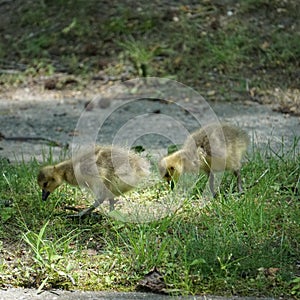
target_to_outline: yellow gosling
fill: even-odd
[[[149,162],[129,150],[117,147],[105,146],[96,146],[94,152],[88,151],[72,159],[64,161],[55,165],[46,166],[41,169],[38,175],[38,184],[42,189],[42,200],[46,200],[50,194],[65,182],[71,185],[76,186],[80,185],[89,188],[94,194],[96,198],[93,205],[75,215],[80,217],[89,214],[105,200],[108,199],[110,203],[110,210],[114,210],[114,197],[127,192],[139,184],[144,178],[150,174],[150,166]]]
[[[215,196],[214,185],[214,173],[226,170],[231,170],[237,178],[237,187],[239,192],[243,191],[240,171],[241,167],[241,162],[244,155],[250,142],[248,134],[238,127],[227,123],[213,123],[199,129],[190,135],[186,140],[181,150],[162,158],[159,163],[159,167],[162,177],[174,186],[174,182],[177,182],[179,178],[183,173],[204,171],[209,177],[210,190]]]

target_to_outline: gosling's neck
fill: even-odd
[[[64,181],[72,185],[78,185],[74,172],[72,161],[73,160],[67,160],[55,165],[55,167],[59,174]]]

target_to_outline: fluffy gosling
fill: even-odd
[[[117,147],[105,146],[96,146],[94,151],[88,151],[73,159],[67,160],[54,165],[43,167],[38,174],[38,184],[42,189],[42,200],[46,200],[50,194],[64,182],[74,186],[83,186],[88,188],[93,192],[96,197],[94,204],[75,215],[79,217],[89,214],[105,200],[109,198],[110,206],[110,210],[114,210],[114,197],[122,194],[132,189],[144,178],[150,174],[150,166],[149,162],[131,151]]]
[[[242,192],[242,183],[240,171],[242,158],[246,151],[250,141],[249,137],[245,131],[233,125],[226,123],[213,123],[199,129],[190,135],[186,140],[182,149],[174,153],[163,158],[159,163],[159,169],[162,177],[171,183],[171,188],[173,188],[175,183],[184,172],[195,172],[204,171],[209,177],[209,184],[211,192],[215,197],[214,184],[214,173],[226,170],[231,170],[237,178],[237,187],[239,192]]]

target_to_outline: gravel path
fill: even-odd
[[[0,139],[0,157],[5,157],[12,161],[29,160],[34,156],[42,162],[44,153],[49,153],[49,143],[45,140],[26,140],[27,137],[40,137],[54,141],[62,145],[71,145],[74,140],[76,144],[96,141],[105,144],[115,143],[128,146],[141,145],[149,151],[160,149],[161,155],[170,143],[181,144],[185,138],[187,133],[212,120],[224,120],[237,124],[249,132],[255,146],[263,147],[269,143],[273,149],[279,150],[284,143],[285,150],[289,149],[300,132],[300,118],[286,115],[273,111],[270,106],[263,106],[253,102],[241,103],[208,103],[204,105],[193,102],[182,102],[171,103],[157,100],[141,99],[135,101],[113,100],[102,109],[99,104],[84,111],[86,100],[76,99],[52,100],[35,100],[11,101],[0,100],[0,133],[9,139]],[[53,154],[59,156],[62,152],[62,147],[53,147]],[[19,136],[22,139],[10,140]]]

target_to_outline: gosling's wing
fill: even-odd
[[[209,147],[207,147],[208,149],[208,155],[212,157],[225,158],[226,158],[227,150],[227,143],[226,138],[221,130],[217,130],[211,134],[209,138]]]
[[[85,149],[81,151],[77,151],[77,152],[73,157],[72,161],[74,169],[75,175],[76,177],[80,177],[83,181],[85,178],[88,182],[92,178],[99,178],[100,174],[99,175],[99,170],[97,164],[97,160],[98,158],[97,153],[95,153],[94,149],[90,148],[92,149]]]
[[[226,157],[226,139],[222,131],[217,127],[215,128],[210,127],[201,129],[193,134],[189,137],[186,143],[186,149],[192,149],[197,146],[197,151],[199,155],[203,156],[216,157]]]
[[[117,177],[118,177],[124,182],[129,185],[134,186],[138,184],[142,179],[150,174],[150,164],[147,160],[142,158],[135,154],[131,153],[129,153],[129,155],[124,159],[120,159],[118,164],[116,165],[115,166],[115,170],[114,170]]]

